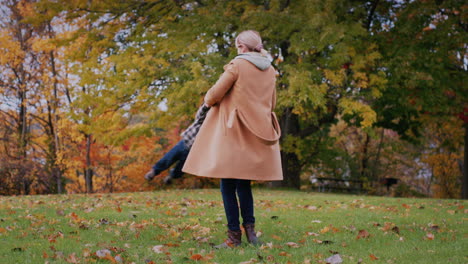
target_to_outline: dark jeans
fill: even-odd
[[[180,178],[183,174],[182,169],[183,167],[189,152],[189,150],[186,146],[183,140],[180,140],[177,144],[158,161],[153,167],[156,175],[160,174],[162,171],[166,170],[175,163],[177,163],[174,168],[171,172],[171,178]]]
[[[250,180],[230,179],[221,179],[221,190],[226,216],[228,223],[228,229],[232,231],[240,231],[239,212],[239,206],[240,204],[240,212],[243,219],[243,224],[253,224],[255,223],[253,199]],[[239,204],[238,203],[237,196],[239,199]]]

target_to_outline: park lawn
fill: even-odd
[[[458,200],[414,199],[329,194],[284,190],[254,189],[257,225],[263,245],[258,248],[247,244],[244,235],[242,246],[234,249],[213,250],[212,245],[222,242],[226,235],[225,219],[219,190],[201,189],[197,190],[166,190],[142,193],[28,196],[0,197],[0,263],[259,263],[325,263],[327,258],[338,254],[344,263],[468,263],[468,202]]]

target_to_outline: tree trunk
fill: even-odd
[[[366,132],[365,135],[365,141],[363,145],[362,151],[361,164],[361,178],[364,178],[370,180],[369,178],[369,174],[368,161],[369,160],[368,153],[369,146],[370,142],[370,138],[368,134]]]
[[[468,167],[467,169],[468,163],[468,123],[466,123],[464,124],[465,130],[464,149],[464,159],[462,173],[463,173],[462,184],[462,193],[461,198],[464,199],[468,199]]]
[[[55,166],[53,169],[54,173],[54,176],[56,180],[57,189],[57,193],[59,194],[63,193],[63,185],[61,172],[59,168]]]
[[[54,174],[56,178],[57,188],[57,193],[62,194],[63,190],[62,171],[57,163],[58,152],[60,151],[60,141],[58,133],[56,133],[54,124],[58,124],[58,120],[59,118],[57,112],[58,107],[59,109],[58,86],[58,79],[57,81],[58,76],[55,64],[55,59],[54,52],[50,51],[49,55],[51,64],[51,70],[54,78],[53,87],[53,99],[51,107],[49,111],[50,118],[49,119],[51,131],[51,137],[53,141],[53,158],[52,163]],[[49,34],[53,34],[52,26],[51,26],[50,21],[48,24]]]
[[[299,160],[296,154],[291,152],[287,152],[281,151],[282,167],[284,180],[281,182],[280,186],[289,187],[300,189],[300,176],[301,168]],[[299,124],[298,116],[292,112],[292,108],[287,108],[283,113],[280,123],[281,128],[282,132],[282,140],[289,135],[294,136],[298,136],[300,131]]]
[[[378,170],[380,163],[380,157],[383,144],[384,135],[385,129],[381,127],[381,131],[379,143],[376,155],[371,169],[371,175],[370,175],[372,179],[376,179],[380,178],[378,174]]]
[[[91,145],[92,135],[86,135],[86,157],[85,174],[86,192],[89,193],[93,193],[93,183],[92,179],[93,175],[93,171],[91,167],[91,159],[90,155],[91,149]]]

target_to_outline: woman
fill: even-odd
[[[241,242],[241,233],[239,218],[239,208],[236,193],[239,199],[240,209],[248,242],[258,245],[258,241],[255,231],[255,223],[253,199],[251,188],[251,180],[271,181],[283,179],[281,165],[279,144],[280,130],[277,119],[273,111],[276,101],[275,83],[276,79],[276,71],[272,66],[262,46],[262,41],[258,32],[250,30],[239,33],[235,41],[237,51],[239,55],[224,67],[224,72],[216,83],[207,93],[204,100],[206,105],[211,107],[190,151],[183,169],[184,172],[204,177],[221,178],[221,190],[228,226],[228,239],[216,248],[240,246]]]

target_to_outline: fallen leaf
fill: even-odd
[[[400,231],[398,227],[396,226],[392,228],[392,231],[396,233],[396,234],[400,234]]]
[[[407,209],[410,209],[411,207],[411,206],[406,204],[402,204],[403,207]]]
[[[298,248],[301,246],[299,244],[292,242],[287,242],[286,245],[292,248]]]
[[[280,237],[276,235],[272,235],[272,238],[276,240],[282,240],[281,237]]]
[[[114,258],[115,260],[116,261],[120,263],[123,263],[123,258],[119,255],[118,255]]]
[[[164,244],[164,246],[171,247],[179,247],[180,245],[181,244],[171,243],[166,243],[168,244]]]
[[[426,234],[426,239],[430,240],[434,240],[435,236],[433,235],[435,234],[429,233]]]
[[[278,254],[281,256],[290,256],[292,255],[286,252],[283,251]]]
[[[320,244],[324,243],[323,242],[322,240],[314,239],[313,238],[313,242]]]
[[[379,258],[374,255],[375,254],[370,254],[369,256],[371,260],[378,260]]]
[[[71,253],[73,254],[70,254],[66,260],[69,263],[80,263],[80,262],[76,256],[76,253]]]
[[[104,249],[96,251],[96,256],[100,258],[104,258],[108,255],[111,255],[111,251],[107,249]]]
[[[381,229],[386,232],[387,231],[391,229],[394,225],[393,223],[389,222],[385,222],[384,227]]]
[[[201,260],[203,259],[203,256],[199,254],[195,254],[191,256],[190,259],[193,260],[198,260],[196,261]]]
[[[153,247],[152,250],[156,253],[158,254],[163,253],[163,247],[165,246],[161,245],[157,245]]]
[[[328,226],[324,227],[324,228],[320,230],[320,233],[324,234],[325,233],[329,232],[330,231],[330,227]]]
[[[248,261],[241,262],[238,264],[252,264],[257,263],[257,260],[253,258]]]
[[[365,238],[369,238],[370,236],[370,234],[365,230],[359,230],[359,232],[356,238],[357,239]]]
[[[338,254],[336,254],[324,260],[328,264],[339,264],[343,262],[343,261],[340,255]]]
[[[110,224],[109,223],[108,219],[104,218],[100,219],[99,220],[99,224],[104,225]]]

